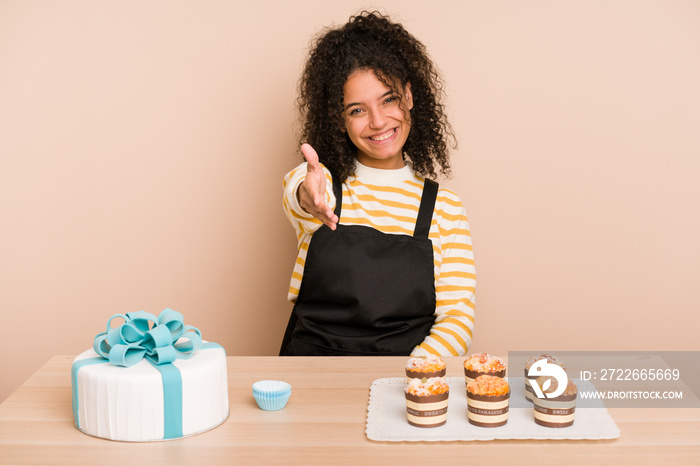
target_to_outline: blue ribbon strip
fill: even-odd
[[[182,423],[182,380],[180,372],[172,362],[178,359],[188,359],[200,349],[217,348],[222,347],[214,342],[202,343],[200,331],[195,327],[184,325],[183,315],[167,307],[158,317],[144,311],[113,315],[108,321],[106,330],[95,337],[93,348],[101,357],[84,359],[74,362],[71,372],[73,390],[72,401],[75,424],[79,428],[77,376],[80,368],[88,365],[108,362],[116,366],[130,367],[145,358],[160,372],[163,382],[164,408],[164,439],[178,438],[183,436]],[[122,318],[124,323],[116,327],[111,327],[112,320]]]
[[[172,364],[157,365],[153,366],[160,372],[163,382],[164,418],[164,439],[169,439],[178,438],[183,436],[182,421],[182,380],[180,371]]]

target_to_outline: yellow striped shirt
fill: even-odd
[[[412,351],[413,356],[432,354],[447,356],[465,355],[471,344],[474,325],[476,277],[470,232],[465,210],[458,195],[448,189],[439,188],[429,234],[433,245],[436,298],[435,322],[428,337]],[[413,235],[425,178],[414,173],[408,165],[398,170],[374,169],[357,163],[355,172],[343,184],[343,203],[339,223],[345,225],[362,225],[371,227],[385,233]],[[294,303],[299,293],[309,243],[314,232],[321,226],[321,222],[304,211],[299,204],[296,195],[297,189],[306,176],[306,163],[302,163],[284,177],[283,208],[297,234],[298,244],[298,254],[292,274],[288,297]],[[326,201],[331,208],[335,208],[335,197],[332,190],[332,177],[324,166],[327,181],[326,190]]]

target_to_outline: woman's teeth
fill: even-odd
[[[395,129],[393,129],[383,134],[378,136],[371,137],[368,139],[375,141],[382,141],[387,139],[391,137],[395,133]]]

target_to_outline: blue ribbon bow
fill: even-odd
[[[193,326],[185,325],[182,314],[167,307],[158,317],[145,311],[131,312],[125,314],[115,314],[108,321],[106,331],[99,334],[95,337],[93,345],[94,351],[114,365],[129,367],[146,358],[155,365],[159,365],[171,363],[177,359],[188,359],[202,347],[201,332]],[[124,318],[124,323],[116,327],[111,327],[112,320],[117,318]]]

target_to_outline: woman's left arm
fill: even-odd
[[[430,333],[421,344],[413,350],[412,356],[435,354],[445,356],[457,356],[466,354],[471,344],[474,325],[476,276],[470,231],[467,216],[459,196],[447,189],[439,189],[430,235],[433,241],[436,275],[436,318]]]

